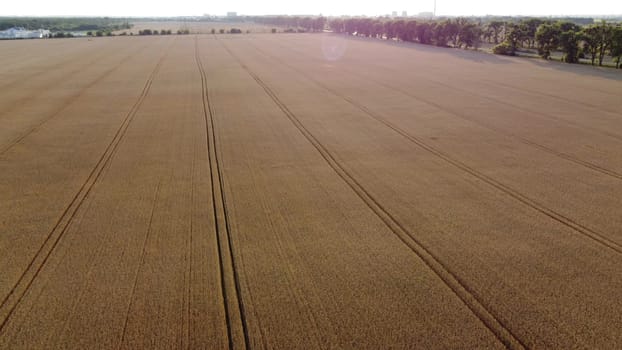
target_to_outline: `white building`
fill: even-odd
[[[50,31],[42,29],[36,30],[27,30],[23,28],[19,27],[14,27],[0,32],[0,39],[25,39],[40,38],[44,38],[50,35]]]

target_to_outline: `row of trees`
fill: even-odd
[[[49,38],[73,38],[74,36],[72,33],[68,32],[57,32],[55,33],[51,34],[50,33]]]
[[[592,64],[602,65],[604,59],[607,55],[611,55],[619,68],[622,54],[622,26],[602,22],[597,24],[581,25],[567,21],[556,21],[534,18],[514,22],[506,21],[484,21],[462,18],[453,18],[438,20],[419,20],[372,18],[337,18],[330,21],[328,25],[334,32],[367,37],[401,40],[445,47],[450,46],[458,48],[477,48],[484,42],[498,45],[492,50],[498,54],[514,55],[519,48],[536,49],[542,57],[549,59],[553,51],[560,50],[563,54],[563,61],[576,64],[581,57],[590,57]]]
[[[138,35],[148,36],[151,35],[171,35],[173,34],[172,30],[168,29],[168,30],[164,29],[160,30],[145,29],[143,30],[139,30]],[[89,30],[86,34],[88,36],[94,36],[98,37],[107,36],[116,36],[114,35],[122,36],[126,36],[129,34],[125,31],[119,34],[115,34],[109,31],[100,31],[102,30],[94,32]],[[176,31],[178,35],[186,34],[190,34],[190,32],[187,28],[183,30],[181,29]],[[130,35],[134,35],[130,31]]]
[[[105,31],[100,30],[93,32],[94,31],[89,31],[85,34],[88,36],[95,36],[99,37],[106,36],[111,36],[115,35],[111,32],[109,31]]]
[[[389,39],[396,39],[404,41],[417,42],[424,44],[440,46],[451,46],[461,48],[479,47],[483,37],[485,37],[485,27],[479,23],[471,21],[465,18],[447,19],[435,21],[427,20],[422,21],[401,19],[395,20],[385,20],[369,18],[352,18],[350,19],[337,19],[330,21],[329,26],[334,32],[369,37]]]
[[[622,26],[618,25],[616,26],[603,22],[596,24],[583,27],[567,22],[557,22],[555,23],[545,23],[538,27],[535,37],[538,47],[538,52],[543,58],[548,59],[551,55],[551,51],[559,49],[564,53],[563,60],[569,63],[576,63],[581,57],[589,57],[593,66],[598,59],[598,64],[602,67],[603,61],[607,54],[611,55],[616,63],[616,68],[620,67],[622,55]]]
[[[96,18],[62,17],[0,17],[0,30],[5,30],[14,27],[20,27],[29,30],[46,29],[56,33],[62,33],[103,30],[104,31],[113,31],[127,29],[132,27],[128,19],[103,17]]]
[[[170,35],[172,34],[172,30],[168,29],[168,30],[163,29],[159,31],[157,30],[145,29],[143,30],[139,30],[139,35]],[[184,33],[179,30],[178,30],[177,34],[189,34],[189,30],[188,33]]]
[[[537,48],[539,56],[550,60],[553,51],[562,51],[562,60],[568,63],[578,63],[580,58],[589,58],[593,66],[597,63],[602,66],[606,56],[610,55],[616,64],[616,68],[620,67],[622,52],[622,25],[616,25],[604,22],[582,26],[568,21],[552,21],[530,20],[532,25],[528,26],[524,23],[510,24],[505,27],[506,33],[503,43],[494,48],[494,53],[514,55],[519,47]]]
[[[306,31],[307,32],[320,32],[324,30],[327,22],[326,18],[322,16],[315,17],[287,16],[262,16],[250,18],[255,22],[267,25],[271,25],[281,27],[285,27],[300,32]]]
[[[243,32],[241,29],[237,28],[232,28],[228,30],[224,29],[225,28],[220,28],[218,31],[218,33],[223,34],[242,34]],[[211,34],[216,34],[216,29],[212,28],[211,30]],[[250,30],[247,30],[246,33],[250,33]]]

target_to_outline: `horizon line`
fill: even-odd
[[[329,18],[334,17],[398,17],[402,18],[409,17],[418,17],[419,15],[433,13],[430,11],[425,11],[405,16],[388,14],[373,15],[357,14],[328,15],[318,14],[264,14],[260,15],[256,14],[238,14],[233,17],[225,15],[212,14],[192,15],[98,15],[63,15],[59,14],[37,15],[8,15],[0,14],[0,18],[132,18],[136,19],[151,18],[160,18],[164,19],[171,18],[199,18],[203,17],[224,18],[264,17],[285,16],[321,16]],[[464,15],[438,14],[434,17],[546,17],[550,18],[581,17],[622,17],[622,13],[618,14],[570,14],[566,15],[562,14],[492,14],[476,15],[478,14]]]

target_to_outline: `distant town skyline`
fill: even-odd
[[[181,0],[173,2],[111,0],[104,2],[88,2],[81,0],[63,0],[55,1],[31,0],[25,6],[23,2],[6,2],[0,9],[0,16],[129,16],[133,17],[148,16],[199,16],[205,14],[223,16],[228,12],[236,12],[240,15],[275,15],[279,14],[298,15],[323,15],[328,16],[351,15],[381,16],[406,11],[408,15],[415,15],[422,12],[434,12],[434,0],[416,1],[390,0],[380,2],[356,3],[321,0],[303,3],[279,1],[265,1],[260,3],[248,0],[234,0],[212,4],[198,0]],[[473,0],[468,2],[457,0],[437,0],[436,14],[440,16],[481,16],[485,15],[542,16],[622,15],[622,1],[604,0],[593,2],[584,2],[525,0],[514,2],[502,2],[491,0]]]

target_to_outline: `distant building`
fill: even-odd
[[[227,12],[227,17],[233,18],[231,17],[237,17],[237,12]]]
[[[407,17],[407,11],[402,11],[402,17]]]
[[[397,11],[393,11],[391,17],[397,17],[398,12]]]
[[[50,31],[42,29],[36,30],[27,30],[24,28],[18,27],[14,27],[0,32],[0,39],[23,39],[44,38],[50,36]]]
[[[428,19],[434,18],[434,13],[432,12],[422,12],[418,14],[417,17]]]

